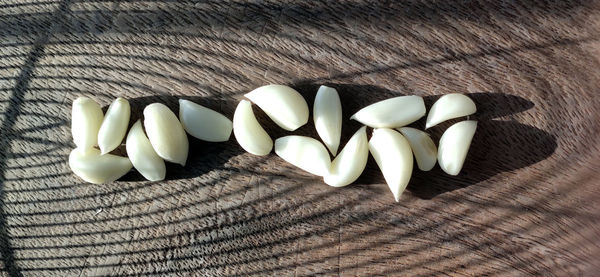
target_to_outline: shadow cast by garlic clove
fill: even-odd
[[[468,94],[478,106],[477,114],[469,117],[478,121],[478,127],[461,173],[457,177],[444,173],[437,164],[430,172],[421,172],[415,165],[411,181],[407,189],[419,198],[430,199],[444,193],[467,187],[484,181],[500,173],[527,167],[549,157],[557,147],[556,139],[546,131],[517,122],[492,119],[513,114],[527,110],[534,106],[532,102],[521,97],[500,93],[483,92]],[[205,142],[189,136],[190,148],[186,166],[167,163],[167,180],[194,178],[221,167],[229,160],[246,152],[237,144],[233,132],[228,142],[217,143]],[[361,126],[359,122],[349,119],[351,115],[366,106],[379,101],[406,94],[370,85],[325,83],[337,90],[342,104],[343,120],[340,150],[344,147],[348,140]],[[156,102],[166,104],[177,116],[179,109],[178,99],[186,99],[217,111],[232,119],[236,107],[242,97],[237,94],[231,94],[236,95],[226,99],[201,96],[150,96],[129,99],[132,108],[131,125],[143,116],[143,107]],[[257,106],[253,104],[253,109],[258,121],[274,140],[285,135],[301,135],[319,139],[313,123],[312,110],[316,93],[320,85],[304,84],[290,84],[305,98],[309,108],[310,114],[307,124],[292,132],[284,130],[278,126]],[[367,166],[361,177],[354,183],[366,185],[386,182],[373,159],[370,155]],[[437,145],[442,134],[451,125],[466,118],[460,118],[447,121],[427,130]],[[131,172],[121,180],[144,180],[138,172]],[[427,109],[442,95],[424,96]],[[426,116],[408,126],[424,129]]]
[[[478,122],[477,130],[473,139],[463,167],[458,176],[447,175],[437,164],[430,172],[423,172],[415,168],[408,190],[418,197],[424,199],[431,199],[441,194],[477,184],[503,172],[507,172],[527,167],[543,160],[552,155],[557,147],[556,138],[547,132],[537,128],[516,122],[493,120],[483,120]]]
[[[415,161],[413,175],[407,189],[420,199],[431,199],[441,194],[470,186],[484,181],[498,174],[526,167],[542,161],[552,155],[557,147],[556,138],[546,131],[514,121],[502,121],[493,119],[514,114],[528,110],[534,107],[534,103],[524,98],[518,96],[495,92],[479,92],[466,94],[476,103],[478,109],[475,115],[446,121],[425,131],[430,134],[437,146],[444,131],[453,124],[468,118],[478,121],[478,127],[472,142],[463,169],[457,177],[446,174],[437,164],[430,172],[423,172],[418,169]],[[341,149],[356,130],[362,125],[354,120],[349,120],[350,116],[365,106],[393,97],[407,95],[411,93],[397,92],[371,85],[362,85],[331,83],[323,84],[335,88],[338,92],[342,105],[343,117]],[[385,182],[374,159],[370,155],[364,172],[355,183],[366,185]],[[306,99],[311,111],[319,84],[292,84]],[[436,100],[443,95],[423,96],[427,112]],[[424,130],[426,115],[408,126]],[[369,138],[372,133],[368,131]]]

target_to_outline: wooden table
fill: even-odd
[[[290,1],[113,1],[9,1],[0,3],[0,200],[0,253],[4,275],[21,276],[158,275],[199,276],[252,275],[260,276],[321,275],[333,276],[377,275],[432,276],[594,275],[600,267],[600,187],[600,15],[598,1],[446,1],[428,0],[367,2],[355,1],[294,2]],[[344,111],[342,146],[359,125],[348,117],[365,105],[397,95],[415,94],[425,96],[427,107],[440,95],[457,92],[469,94],[477,102],[479,126],[462,173],[452,178],[436,167],[431,173],[415,171],[408,189],[396,204],[372,158],[358,182],[342,189],[329,187],[318,178],[298,170],[275,155],[257,157],[243,152],[233,137],[226,143],[207,143],[192,139],[187,166],[168,165],[167,182],[150,183],[131,172],[121,181],[104,185],[87,184],[71,173],[66,160],[73,146],[70,131],[70,108],[72,100],[81,95],[92,97],[105,107],[118,95],[131,101],[134,123],[145,105],[159,100],[177,110],[177,98],[191,99],[232,117],[234,108],[245,92],[268,83],[288,84],[302,92],[311,107],[318,85],[329,84],[339,90]],[[255,106],[256,115],[274,139],[291,133],[279,129]],[[311,120],[294,134],[316,136]],[[435,141],[452,121],[430,130]],[[413,126],[424,127],[423,119]]]

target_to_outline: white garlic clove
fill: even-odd
[[[250,102],[242,99],[236,108],[233,119],[233,131],[236,139],[243,149],[252,154],[261,156],[269,154],[273,146],[273,141],[256,119],[252,110],[252,106]]]
[[[147,135],[154,149],[159,156],[165,160],[170,162],[177,163],[184,166],[188,157],[189,144],[187,136],[176,115],[166,106],[160,103],[154,103],[145,107],[143,112],[144,118],[144,124]]]
[[[137,171],[144,176],[147,180],[156,181],[164,180],[166,173],[166,168],[164,160],[160,157],[158,155],[152,146],[149,140],[146,136],[142,127],[142,123],[139,119],[132,127],[129,132],[126,139],[126,148],[127,154],[131,162]]]
[[[381,170],[388,185],[393,194],[396,201],[398,202],[401,195],[409,183],[413,167],[413,155],[408,141],[399,133],[390,129],[375,129],[369,143],[369,149],[377,164]]]
[[[72,109],[71,129],[74,142],[77,147],[81,152],[85,152],[89,150],[98,143],[98,133],[104,117],[100,105],[91,99],[86,97],[79,97],[73,102]]]
[[[461,170],[477,127],[477,121],[461,121],[451,126],[445,131],[440,139],[438,153],[438,162],[443,171],[450,175],[457,176]]]
[[[342,123],[342,111],[341,102],[337,91],[333,88],[325,86],[320,86],[314,102],[313,111],[314,124],[318,134],[330,152],[335,156],[337,152],[340,142]]]
[[[367,163],[369,150],[368,145],[368,140],[366,132],[366,126],[363,126],[353,135],[339,154],[332,162],[328,173],[324,178],[325,183],[331,186],[338,187],[342,187],[348,185],[357,180],[364,170]]]
[[[437,160],[437,148],[435,144],[429,135],[425,132],[414,128],[408,127],[403,127],[398,129],[404,136],[408,141],[415,157],[418,167],[422,171],[430,171],[434,167]]]
[[[267,85],[255,89],[244,95],[263,110],[277,125],[286,130],[293,131],[300,127],[308,122],[309,113],[308,106],[302,95],[292,88],[284,85]]]
[[[445,95],[439,98],[432,106],[427,117],[426,124],[426,129],[434,126],[444,121],[454,118],[470,115],[476,112],[476,106],[472,99],[465,95],[457,93]]]
[[[221,142],[229,140],[233,128],[232,121],[223,115],[213,110],[187,100],[181,99],[179,101],[180,108],[179,111],[179,118],[184,129],[192,136],[205,141],[214,142]]]
[[[415,121],[424,116],[426,111],[423,99],[421,96],[405,96],[395,97],[375,103],[361,109],[350,118],[358,121],[363,124],[373,128],[395,128],[407,125]]]
[[[98,184],[109,183],[118,179],[131,170],[132,164],[128,158],[109,154],[102,155],[98,149],[92,148],[84,153],[75,149],[69,154],[69,165],[72,171],[78,176],[87,182]]]
[[[98,144],[102,154],[105,154],[117,148],[121,143],[126,134],[131,112],[129,101],[119,97],[111,103],[105,115],[98,133]]]
[[[331,164],[330,156],[325,147],[318,140],[308,137],[292,135],[279,138],[275,140],[275,153],[286,161],[312,174],[320,176],[326,175]]]

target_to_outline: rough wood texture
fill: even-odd
[[[0,3],[0,200],[0,252],[3,274],[17,276],[171,275],[184,276],[268,275],[277,276],[304,275],[503,276],[536,275],[544,276],[595,275],[600,266],[600,202],[599,197],[600,157],[600,14],[598,1],[449,1],[427,0],[366,2],[356,1],[265,2],[221,1],[10,1]],[[150,183],[131,173],[125,180],[106,185],[85,184],[70,172],[66,159],[73,145],[69,129],[71,100],[80,95],[92,96],[105,107],[118,95],[130,99],[136,119],[147,102],[162,101],[176,109],[176,98],[188,98],[231,115],[237,101],[245,91],[267,83],[286,83],[300,90],[311,104],[318,84],[328,83],[341,93],[345,118],[364,105],[396,95],[413,94],[426,96],[428,108],[437,96],[453,92],[470,93],[479,106],[479,127],[462,175],[450,178],[437,167],[430,174],[416,171],[408,190],[396,204],[373,160],[357,183],[341,189],[327,187],[321,180],[293,168],[274,155],[257,157],[244,153],[234,140],[219,145],[192,140],[190,158],[186,167],[170,166],[166,182]],[[261,112],[258,117],[275,138],[284,134]],[[342,145],[359,126],[355,122],[344,121]],[[314,128],[306,125],[296,133],[315,136]],[[448,123],[431,130],[436,141]]]

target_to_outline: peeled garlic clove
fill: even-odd
[[[353,135],[338,155],[332,162],[327,175],[325,175],[324,180],[328,185],[336,187],[342,187],[352,183],[361,175],[365,168],[367,163],[369,149],[368,146],[368,141],[366,133],[366,126],[363,126]]]
[[[260,155],[260,156],[269,154],[273,146],[273,141],[256,119],[252,110],[251,102],[242,99],[236,108],[233,119],[233,131],[236,139],[242,148],[248,152],[255,155]]]
[[[293,131],[307,123],[309,114],[308,106],[304,98],[297,91],[290,87],[283,85],[267,85],[255,89],[244,95],[263,110],[277,125],[286,130]]]
[[[99,130],[98,137],[98,144],[102,154],[105,154],[113,150],[121,144],[126,133],[129,122],[131,109],[128,101],[119,97],[110,105],[105,115]]]
[[[418,168],[422,171],[430,171],[434,166],[437,160],[437,148],[430,136],[427,133],[417,129],[409,127],[403,127],[398,129],[404,136],[408,141],[415,157],[417,162]]]
[[[381,170],[388,185],[393,194],[396,201],[398,202],[402,193],[408,184],[412,173],[413,165],[413,158],[411,149],[407,140],[399,133],[390,129],[375,129],[369,143],[369,149],[377,164]]]
[[[358,121],[363,124],[373,128],[395,128],[407,125],[417,120],[425,115],[425,106],[422,97],[412,95],[414,96],[405,96],[395,97],[372,104],[360,110],[350,118]]]
[[[187,160],[189,145],[186,133],[180,123],[175,114],[166,106],[160,103],[154,103],[149,105],[144,109],[143,114],[145,119],[144,124],[147,135],[154,149],[159,156],[165,160],[170,162],[177,163],[184,166]]]
[[[191,135],[199,139],[211,142],[221,142],[229,140],[233,128],[232,121],[223,115],[213,110],[187,100],[180,99],[179,102],[180,107],[179,112],[179,118],[184,129]]]
[[[457,176],[462,168],[477,126],[477,121],[461,121],[451,126],[445,131],[440,139],[438,153],[438,162],[443,171],[450,175]]]
[[[333,88],[325,86],[321,86],[318,91],[314,102],[313,113],[315,127],[320,137],[330,152],[335,156],[337,152],[340,142],[342,122],[342,111],[341,102],[337,91]]]
[[[442,122],[450,119],[468,115],[472,114],[476,112],[476,106],[472,99],[465,95],[456,93],[445,95],[439,98],[432,106],[427,117],[426,124],[426,129],[434,126]]]
[[[104,117],[102,110],[99,104],[87,97],[79,97],[73,102],[72,111],[72,118],[71,129],[74,142],[78,149],[82,152],[88,151],[91,148],[98,143],[98,133]]]
[[[141,121],[139,119],[132,127],[127,135],[126,144],[126,149],[128,157],[135,168],[141,174],[148,180],[153,181],[157,181],[164,180],[166,173],[166,169],[165,164],[162,158],[158,156],[144,132]]]
[[[98,184],[109,183],[118,179],[131,170],[132,164],[128,158],[109,154],[102,155],[98,149],[92,148],[84,153],[75,149],[69,154],[69,165],[72,171],[78,176],[87,182]]]
[[[275,153],[286,161],[310,173],[320,176],[326,175],[331,164],[330,156],[323,144],[317,140],[309,137],[299,136],[288,136],[275,139]]]

